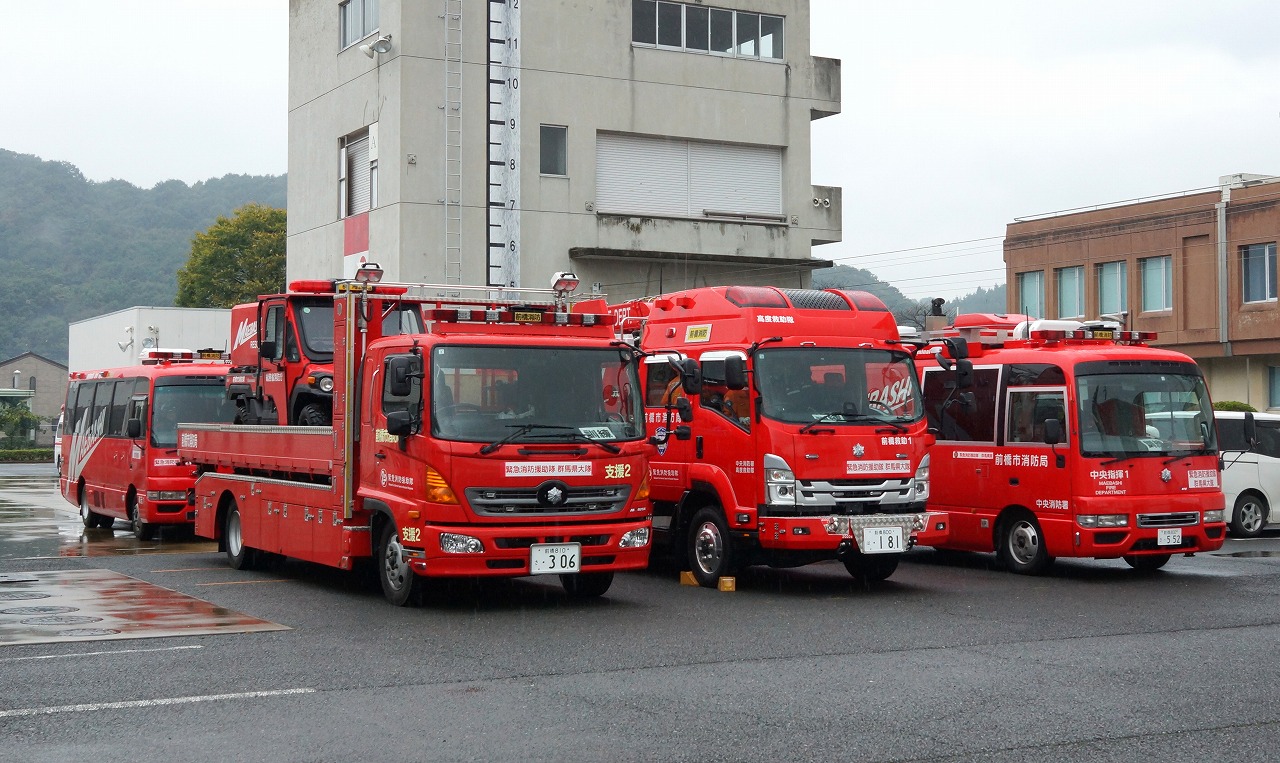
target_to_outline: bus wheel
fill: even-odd
[[[1239,496],[1235,503],[1230,528],[1231,534],[1239,537],[1250,538],[1258,537],[1266,525],[1268,510],[1265,500],[1259,495],[1252,493],[1244,493]]]
[[[84,527],[88,529],[99,527],[102,517],[90,509],[87,495],[87,491],[82,489],[80,492],[80,516]]]
[[[857,579],[870,583],[881,582],[889,578],[898,568],[900,554],[877,554],[869,555],[855,552],[845,558],[843,562],[850,575]]]
[[[998,556],[1008,570],[1020,574],[1039,574],[1047,567],[1051,560],[1043,545],[1043,536],[1036,520],[1028,514],[1016,514],[1001,523],[999,534]]]
[[[700,586],[712,588],[718,587],[719,577],[735,575],[736,561],[732,542],[728,535],[726,523],[716,507],[704,507],[695,513],[690,523],[687,539],[688,556],[693,574]]]
[[[1166,565],[1172,556],[1168,554],[1162,555],[1132,555],[1123,557],[1125,562],[1129,564],[1134,569],[1141,572],[1150,572],[1158,570]]]
[[[130,496],[128,503],[128,512],[133,528],[133,533],[136,539],[143,541],[150,541],[155,537],[156,529],[154,525],[141,521],[139,508],[138,507],[136,496]]]
[[[331,414],[320,405],[312,403],[303,406],[299,411],[297,421],[298,425],[305,426],[331,426]]]
[[[378,546],[377,559],[379,579],[385,598],[395,606],[418,605],[421,601],[423,586],[421,577],[412,570],[404,556],[404,549],[400,542],[398,532],[393,522],[387,521],[383,527]]]
[[[567,595],[573,599],[585,599],[598,597],[604,595],[611,586],[614,576],[613,572],[600,572],[596,573],[584,573],[560,575],[560,581]]]
[[[233,569],[239,570],[252,568],[258,555],[255,550],[244,545],[242,527],[242,519],[237,505],[233,499],[227,508],[223,531],[223,537],[229,566]]]

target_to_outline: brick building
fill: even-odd
[[[1158,344],[1190,354],[1205,371],[1214,400],[1242,400],[1261,410],[1280,409],[1280,304],[1277,300],[1277,243],[1280,239],[1280,177],[1239,174],[1222,177],[1219,189],[1018,220],[1008,225],[1004,245],[1008,290],[1008,310],[1046,318],[1092,318],[1107,314],[1124,316],[1130,329],[1158,331]]]

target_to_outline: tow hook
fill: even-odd
[[[838,561],[844,561],[856,553],[856,550],[851,539],[846,538],[840,542],[836,550],[836,557]]]

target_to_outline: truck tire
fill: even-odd
[[[864,554],[856,551],[844,558],[843,563],[850,575],[856,579],[869,583],[881,582],[889,578],[896,570],[902,554]]]
[[[727,530],[727,525],[717,506],[710,506],[697,510],[689,524],[686,544],[691,571],[700,586],[716,589],[720,577],[736,575],[737,566],[736,551]]]
[[[233,498],[228,505],[223,528],[223,537],[229,566],[235,570],[252,569],[257,561],[257,551],[244,545],[241,516],[237,505]]]
[[[600,597],[606,593],[612,584],[614,576],[614,572],[597,572],[560,575],[560,581],[567,595],[572,599],[584,599]]]
[[[156,529],[154,525],[141,521],[140,514],[137,502],[136,496],[131,495],[128,500],[127,509],[130,520],[132,523],[133,533],[136,539],[142,541],[149,541],[155,538],[156,533]]]
[[[1265,499],[1254,493],[1242,493],[1235,502],[1230,527],[1230,531],[1233,536],[1248,538],[1258,537],[1267,524],[1269,511]]]
[[[376,559],[379,581],[385,597],[394,606],[418,606],[421,602],[423,587],[422,578],[412,570],[404,559],[403,548],[400,543],[398,531],[393,522],[387,521],[383,526],[377,549]]]
[[[1044,547],[1042,530],[1035,518],[1028,513],[1018,512],[1004,519],[997,528],[997,556],[1009,571],[1019,574],[1033,575],[1042,573],[1052,561]]]
[[[331,426],[331,412],[319,404],[313,403],[308,403],[302,407],[299,411],[297,419],[297,424],[301,426]]]

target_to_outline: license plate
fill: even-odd
[[[1158,535],[1157,542],[1159,546],[1178,546],[1182,544],[1182,528],[1170,528],[1166,529],[1158,529]]]
[[[863,541],[859,551],[865,554],[894,553],[903,553],[905,550],[902,527],[871,527],[863,529]]]
[[[568,574],[580,572],[581,556],[580,544],[571,543],[569,544],[535,544],[530,547],[530,574]]]

